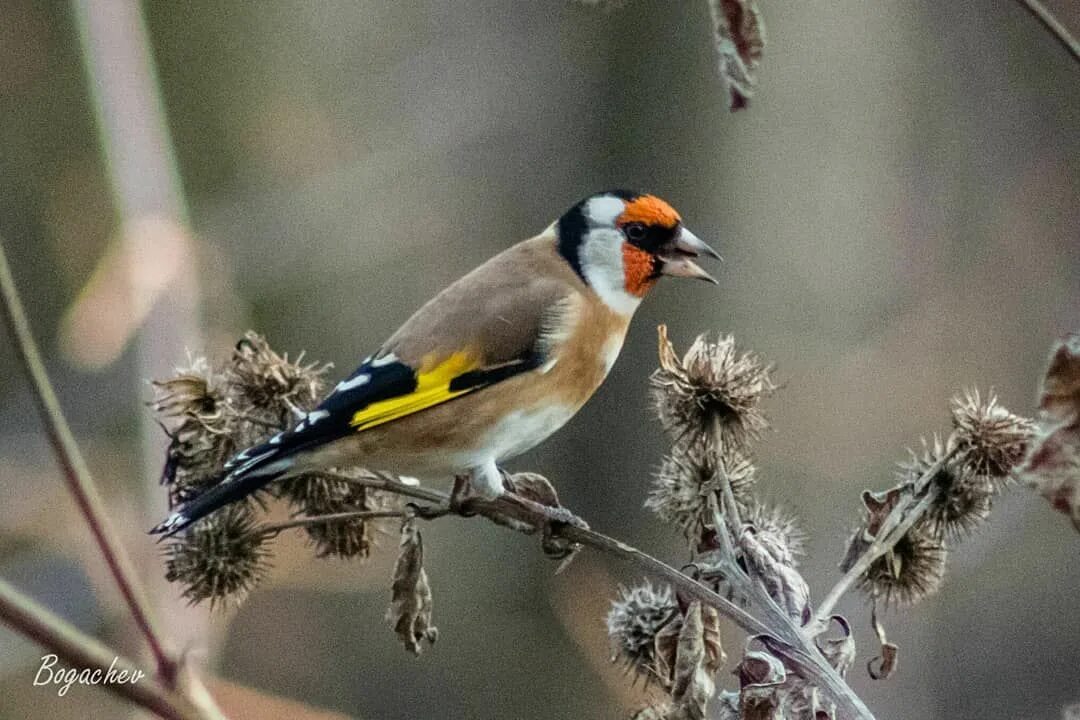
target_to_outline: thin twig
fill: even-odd
[[[1076,60],[1080,63],[1080,42],[1073,38],[1063,24],[1055,18],[1051,12],[1036,0],[1018,0],[1020,4],[1046,28],[1072,56]]]
[[[200,720],[203,716],[185,696],[152,677],[144,677],[136,681],[108,682],[104,680],[110,668],[128,673],[128,680],[137,668],[126,658],[119,656],[92,637],[84,633],[24,595],[0,579],[0,618],[6,624],[52,653],[70,668],[100,670],[102,675],[102,687],[167,720]]]
[[[371,519],[404,518],[415,514],[402,510],[360,510],[356,511],[347,511],[316,516],[299,517],[291,520],[278,523],[268,524],[255,528],[254,533],[262,535],[276,535],[281,532],[288,529],[359,519]]]
[[[821,602],[809,627],[812,633],[824,630],[838,602],[863,575],[877,559],[891,551],[912,526],[919,520],[936,498],[939,489],[930,482],[958,451],[954,443],[953,448],[933,464],[914,482],[912,494],[908,502],[902,503],[893,508],[883,522],[872,542],[854,562]]]
[[[114,580],[140,631],[150,648],[155,660],[158,675],[166,685],[175,686],[177,664],[166,650],[158,632],[142,587],[131,562],[106,513],[103,501],[58,402],[30,329],[1,241],[0,243],[0,303],[19,358],[31,383],[35,400],[45,429],[60,465],[67,485],[87,523]]]

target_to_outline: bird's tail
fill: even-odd
[[[218,509],[249,496],[284,474],[288,469],[290,463],[288,457],[279,448],[269,444],[264,444],[246,450],[225,465],[224,476],[220,482],[175,510],[162,522],[151,529],[149,533],[168,537],[174,535]]]

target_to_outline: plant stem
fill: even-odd
[[[0,303],[19,358],[31,383],[35,400],[46,432],[61,467],[67,486],[86,521],[116,585],[153,654],[159,678],[171,688],[175,684],[177,665],[165,648],[157,631],[143,590],[129,558],[106,514],[103,501],[58,402],[32,334],[10,268],[3,245],[0,241]]]
[[[334,522],[363,519],[404,518],[410,516],[410,512],[399,510],[371,511],[366,510],[348,511],[316,516],[299,517],[291,520],[278,523],[262,525],[254,530],[255,533],[263,535],[275,535],[287,529],[317,525]]]
[[[890,551],[921,517],[937,497],[939,489],[932,485],[931,481],[957,451],[955,446],[924,472],[914,484],[913,492],[909,499],[893,508],[882,524],[872,542],[849,568],[821,602],[809,627],[811,634],[817,634],[825,629],[835,607],[844,594],[859,580],[876,560]]]
[[[1044,26],[1059,42],[1074,59],[1080,62],[1080,42],[1073,38],[1063,24],[1055,18],[1051,12],[1037,0],[1018,0],[1020,4]]]
[[[128,659],[118,656],[111,650],[24,595],[4,581],[0,579],[0,619],[26,637],[53,653],[70,668],[101,670],[103,676],[110,668],[131,673],[137,669]],[[155,678],[144,678],[134,682],[101,682],[103,688],[124,698],[167,720],[198,720],[204,716],[185,696]]]

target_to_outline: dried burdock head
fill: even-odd
[[[415,524],[415,520],[409,519],[402,524],[398,558],[395,565],[392,586],[392,599],[386,617],[407,650],[417,656],[422,652],[422,643],[435,644],[439,631],[431,624],[433,599],[423,562],[423,540]]]
[[[674,658],[658,658],[657,639],[665,629],[672,625],[676,634],[681,626],[681,617],[678,606],[669,586],[654,587],[651,583],[647,582],[631,588],[620,587],[618,596],[612,603],[606,619],[607,629],[614,653],[613,660],[623,660],[628,668],[649,680],[658,680],[665,685],[668,680],[666,668],[674,666]]]
[[[334,474],[307,474],[288,479],[281,484],[281,493],[288,498],[294,517],[310,517],[356,511],[377,511],[394,509],[397,497],[350,481],[349,476],[358,478],[366,474],[362,469],[337,470]],[[367,558],[377,543],[377,536],[382,527],[381,521],[359,518],[306,525],[304,529],[315,546],[317,557]]]
[[[650,378],[655,407],[664,428],[677,442],[718,444],[722,449],[732,448],[742,451],[767,428],[768,424],[759,406],[762,399],[776,389],[771,377],[772,366],[764,365],[754,354],[738,352],[732,336],[722,336],[715,342],[709,342],[705,335],[699,336],[681,360],[667,337],[666,326],[658,327],[659,339],[659,367]]]
[[[798,525],[795,516],[781,507],[755,501],[745,509],[742,519],[745,523],[753,526],[757,540],[765,547],[774,558],[791,567],[798,567],[797,557],[804,554],[804,543],[806,536]]]
[[[761,58],[765,43],[764,25],[755,0],[708,0],[713,22],[716,48],[719,58],[720,73],[730,97],[730,111],[736,111],[747,107],[756,82],[754,74]]]
[[[900,481],[912,486],[936,465],[941,466],[930,480],[930,486],[936,493],[936,500],[927,510],[924,521],[934,535],[941,536],[960,537],[971,531],[989,516],[996,487],[988,476],[976,473],[971,465],[961,457],[948,459],[950,449],[936,434],[931,442],[923,438],[921,453],[909,449],[910,457],[906,462],[900,464]]]
[[[303,353],[294,361],[290,361],[287,355],[278,355],[261,335],[250,331],[237,343],[227,372],[229,381],[233,385],[238,396],[242,397],[254,410],[264,413],[282,424],[287,424],[291,417],[310,410],[320,397],[324,388],[324,377],[331,365],[317,363],[303,364]]]
[[[801,574],[790,564],[784,561],[785,556],[791,556],[784,550],[763,544],[752,526],[746,526],[739,539],[739,548],[752,576],[760,580],[769,596],[792,618],[802,625],[806,624],[811,618],[810,595],[808,586]]]
[[[860,579],[860,587],[872,597],[881,599],[887,603],[913,605],[936,592],[944,580],[947,556],[947,550],[942,540],[927,529],[916,525],[902,537],[891,550],[875,560]]]
[[[719,453],[699,444],[688,447],[680,446],[664,459],[654,479],[645,507],[653,511],[662,519],[681,527],[688,536],[698,536],[703,527],[712,522],[709,497],[721,491],[721,478],[727,478],[738,503],[751,501],[751,490],[755,482],[755,467],[746,457],[733,449],[725,449]]]
[[[170,438],[161,482],[169,486],[170,501],[174,505],[191,499],[218,481],[223,464],[237,449],[237,421],[229,403],[227,382],[223,375],[214,371],[204,357],[191,359],[188,367],[178,369],[176,375],[166,380],[153,382],[155,397],[150,404]]]
[[[166,546],[166,580],[184,585],[183,595],[193,604],[209,599],[212,605],[219,602],[241,602],[261,580],[269,569],[267,544],[270,539],[267,534],[259,532],[250,506],[240,504],[230,506],[201,520]]]
[[[1023,458],[1034,431],[1033,421],[1013,414],[999,404],[997,397],[992,393],[984,399],[976,389],[952,398],[952,416],[959,455],[975,473],[987,476],[997,481],[1004,481],[1010,477],[1014,468]]]
[[[1018,472],[1049,501],[1054,508],[1068,516],[1076,529],[1080,532],[1080,334],[1073,334],[1061,340],[1053,349],[1040,394],[1040,415],[1036,434],[1028,454]]]
[[[787,672],[781,660],[770,653],[760,650],[747,650],[735,671],[740,685],[740,705],[741,717],[745,720],[781,720],[781,707],[786,694]]]

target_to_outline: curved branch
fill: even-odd
[[[111,669],[130,673],[138,669],[128,659],[117,655],[93,638],[87,635],[21,593],[0,579],[0,619],[20,633],[54,654],[71,668],[101,670],[103,677]],[[184,696],[151,676],[134,682],[101,682],[103,688],[140,706],[166,720],[199,720],[205,716]]]
[[[62,470],[67,486],[86,521],[116,585],[154,656],[158,674],[164,683],[174,686],[178,665],[166,650],[152,618],[150,607],[132,564],[106,513],[103,501],[61,409],[33,337],[2,245],[0,241],[0,304],[20,361],[31,383],[35,400],[46,432]]]

